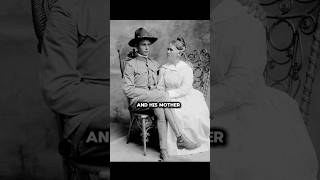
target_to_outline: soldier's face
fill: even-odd
[[[149,40],[144,40],[140,41],[137,47],[138,53],[145,56],[148,56],[150,52],[150,46],[151,44]]]

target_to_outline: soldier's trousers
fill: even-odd
[[[80,122],[77,126],[69,136],[68,139],[72,144],[72,148],[71,157],[80,162],[89,164],[100,165],[107,165],[110,160],[109,157],[109,132],[108,112],[109,108],[106,106],[100,106],[86,111],[75,117],[73,117],[68,121]],[[108,139],[106,142],[105,139],[108,133]]]
[[[167,120],[172,128],[175,132],[176,136],[180,135],[179,127],[176,126],[174,114],[172,110],[168,108],[153,108],[153,110],[157,120],[157,125],[159,136],[160,145],[160,149],[167,149],[167,125],[166,120]],[[168,95],[163,91],[159,91],[161,90],[153,89],[155,90],[151,90],[147,93],[139,96],[132,99],[130,105],[133,110],[137,111],[141,110],[142,111],[147,109],[137,108],[136,105],[139,102],[168,102],[170,101]]]

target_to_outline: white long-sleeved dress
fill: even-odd
[[[174,133],[169,124],[168,123],[167,139],[168,151],[169,155],[184,155],[198,153],[208,151],[210,150],[210,127],[209,110],[204,98],[203,94],[199,91],[193,88],[193,72],[192,68],[188,64],[183,61],[179,61],[176,65],[171,64],[167,64],[163,65],[160,69],[158,88],[164,90],[168,92],[170,100],[176,102],[181,102],[181,108],[174,109],[175,115],[175,119],[177,124],[185,135],[191,140],[196,143],[200,143],[200,147],[193,150],[178,150],[176,143],[176,137]]]

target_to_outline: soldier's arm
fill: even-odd
[[[123,89],[124,93],[127,97],[132,98],[142,95],[146,94],[150,91],[140,88],[136,88],[134,82],[134,64],[133,60],[132,60],[127,63],[126,64],[123,76]]]
[[[102,105],[106,105],[107,101],[108,89],[106,85],[95,84],[81,81],[80,74],[77,70],[77,65],[78,53],[77,44],[78,40],[76,24],[72,16],[72,12],[67,7],[66,1],[58,1],[52,9],[48,18],[46,29],[44,33],[42,49],[42,57],[41,59],[42,63],[41,82],[44,96],[49,106],[56,112],[67,115],[76,115],[83,111]]]

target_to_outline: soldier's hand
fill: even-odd
[[[166,96],[169,100],[169,92],[167,91],[165,91]]]

